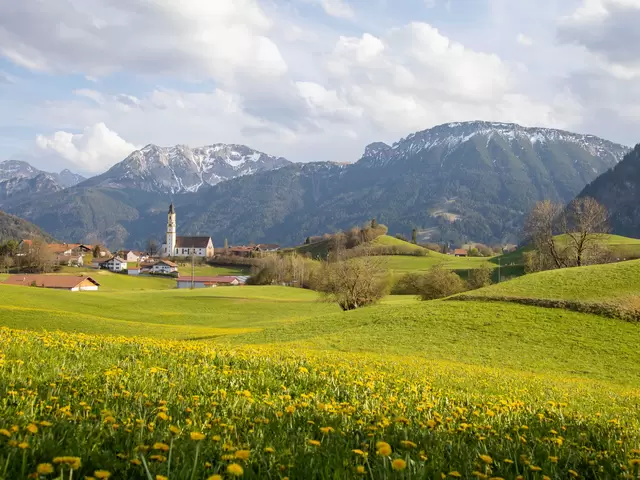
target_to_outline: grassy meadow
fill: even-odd
[[[410,296],[389,296],[378,305],[344,313],[312,291],[274,286],[222,287],[192,291],[175,289],[173,280],[102,273],[95,276],[104,285],[100,292],[69,292],[0,285],[0,480],[29,478],[196,479],[266,478],[285,479],[450,479],[463,478],[498,479],[637,478],[640,473],[640,325],[578,312],[482,300],[484,296],[610,300],[639,291],[638,261],[530,275],[473,292],[476,301],[444,300],[421,302]],[[485,260],[434,256],[388,256],[398,262],[434,260],[446,266]]]

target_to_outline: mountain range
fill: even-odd
[[[15,201],[36,195],[60,191],[66,188],[71,187],[85,180],[85,177],[74,173],[67,169],[57,173],[46,172],[35,168],[25,161],[13,160],[7,160],[0,163],[0,205],[5,201]]]
[[[413,227],[421,228],[430,240],[501,242],[517,240],[525,214],[538,199],[568,202],[600,174],[617,165],[629,148],[597,137],[544,128],[528,128],[513,124],[476,121],[446,124],[412,134],[391,145],[378,142],[367,146],[362,157],[353,164],[320,163],[296,164],[241,146],[221,144],[193,149],[182,146],[163,148],[151,145],[135,152],[103,174],[65,189],[7,202],[6,210],[32,221],[59,238],[69,241],[106,242],[110,247],[141,246],[148,238],[163,239],[168,203],[173,200],[177,208],[179,234],[211,234],[217,246],[227,239],[232,243],[262,242],[299,243],[307,236],[350,227],[373,217],[388,225],[392,232],[409,233]]]
[[[92,178],[83,185],[88,187],[134,188],[149,192],[175,193],[195,192],[204,187],[213,185],[234,178],[274,169],[291,164],[291,162],[281,157],[276,157],[239,145],[217,144],[193,149],[183,144],[168,148],[159,147],[155,145],[148,145],[141,150],[137,150],[103,174]]]

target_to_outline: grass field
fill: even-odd
[[[509,297],[555,299],[591,301],[616,299],[640,293],[640,259],[626,262],[549,271],[532,274],[503,283],[467,293],[467,295],[480,297],[487,296],[502,296]]]
[[[190,291],[165,288],[161,280],[103,275],[113,285],[98,292],[66,292],[0,285],[0,480],[25,478],[39,467],[58,478],[105,478],[147,479],[288,478],[292,479],[381,478],[390,479],[429,478],[637,478],[640,466],[640,326],[593,315],[505,303],[441,301],[421,302],[409,296],[387,298],[379,305],[344,313],[311,291],[281,287],[232,287]],[[606,289],[638,289],[637,261],[603,266],[597,275],[589,267],[532,275],[476,292],[500,291],[546,296],[565,286],[563,295],[595,298]]]

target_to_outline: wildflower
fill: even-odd
[[[316,440],[309,440],[309,445],[316,446],[316,447],[321,445],[321,442],[320,442]]]
[[[18,444],[18,447],[21,449],[27,449],[29,446],[30,445],[26,442],[22,442]]]
[[[191,440],[198,441],[204,440],[205,439],[205,435],[199,432],[191,432],[190,435]]]
[[[538,466],[530,465],[530,470],[536,472],[538,472],[542,470],[542,468]]]
[[[491,456],[487,455],[480,455],[479,457],[485,464],[489,464],[493,463],[493,460]]]
[[[275,453],[275,449],[271,447],[266,447],[264,450],[265,453]]]
[[[56,457],[52,460],[54,464],[61,464],[66,465],[75,470],[79,469],[81,465],[81,460],[79,457],[65,456],[60,457]]]
[[[169,450],[169,445],[162,443],[158,442],[153,445],[153,449],[156,450],[165,451],[165,452]]]
[[[387,456],[391,455],[392,451],[391,447],[388,443],[381,441],[376,444],[377,449],[377,454],[381,456]]]
[[[473,470],[472,475],[482,480],[489,478],[488,475],[485,474],[481,472],[475,471],[474,472]]]
[[[236,463],[231,463],[227,468],[227,473],[233,476],[242,476],[244,472],[243,467]]]
[[[629,459],[629,465],[632,466],[636,466],[640,465],[640,458]]]
[[[578,477],[579,476],[577,472],[573,470],[569,470],[569,474],[574,477]]]
[[[29,424],[26,428],[26,430],[33,434],[37,433],[38,431],[38,430],[37,426],[33,424]]]
[[[248,450],[239,450],[235,452],[235,458],[243,460],[248,460],[250,455],[250,451]]]
[[[156,416],[162,420],[168,420],[169,418],[167,414],[163,412],[161,412]]]
[[[39,475],[48,475],[54,472],[54,467],[49,463],[44,463],[38,465],[36,470]]]
[[[400,442],[400,443],[403,447],[408,449],[411,448],[415,448],[418,446],[415,443],[407,440],[404,440]]]
[[[0,429],[0,435],[6,436],[7,437],[11,437],[11,433],[6,429]]]
[[[359,474],[364,475],[366,472],[366,470],[364,466],[360,465],[359,464],[356,468],[356,472]]]
[[[105,480],[111,477],[111,473],[109,471],[103,470],[96,470],[98,471],[94,471],[94,476],[98,479]]]
[[[321,427],[320,430],[323,434],[328,434],[335,431],[334,428],[330,427]]]
[[[552,463],[557,464],[558,462],[558,457],[556,456],[549,456],[549,461]]]
[[[352,452],[358,455],[364,456],[365,454],[366,453],[359,449],[356,449],[352,450]]]
[[[181,433],[180,429],[178,427],[174,426],[170,426],[169,431],[175,435],[177,435]]]
[[[156,480],[168,480],[168,477],[161,475],[156,475]]]
[[[136,465],[138,466],[142,464],[143,463],[139,460],[137,459],[134,459],[130,460],[130,462],[131,464]]]
[[[450,471],[448,475],[452,477],[459,478],[463,477],[462,476],[458,471]]]
[[[504,459],[504,462],[508,464],[513,464],[514,462],[513,460],[509,459]]]
[[[221,475],[215,474],[207,478],[207,480],[223,480],[223,477]]]
[[[396,471],[401,471],[405,469],[406,467],[406,462],[402,459],[396,459],[392,461],[392,469]]]

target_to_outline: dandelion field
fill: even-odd
[[[327,478],[458,478],[572,478],[633,478],[639,471],[640,393],[587,382],[528,376],[482,368],[398,358],[382,359],[368,356],[262,348],[225,349],[199,342],[189,343],[78,334],[26,332],[1,328],[2,347],[0,463],[2,478],[86,478],[198,478]],[[52,474],[37,474],[38,466]]]
[[[105,478],[153,480],[242,478],[309,479],[432,479],[463,478],[498,479],[637,478],[640,474],[640,361],[638,325],[591,315],[504,303],[440,301],[420,303],[409,297],[390,297],[380,305],[343,314],[333,305],[318,303],[316,293],[280,287],[248,287],[187,292],[172,290],[111,291],[81,294],[0,286],[0,480]]]

